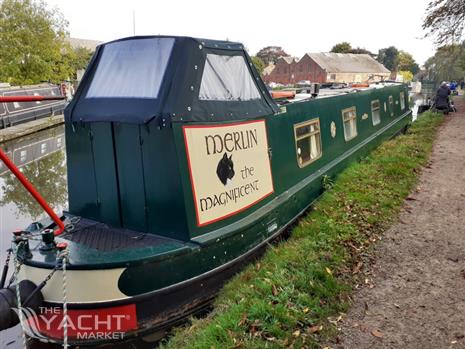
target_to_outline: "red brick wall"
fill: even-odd
[[[327,73],[318,66],[308,55],[304,55],[300,61],[289,64],[283,59],[279,59],[276,63],[274,70],[268,75],[264,77],[266,83],[272,82],[284,84],[288,84],[295,83],[302,80],[309,80],[312,82],[326,82]]]
[[[284,59],[278,59],[272,72],[268,75],[264,77],[265,82],[270,83],[268,82],[273,82],[278,83],[287,84],[291,83],[291,77],[293,73],[295,62],[291,63],[292,64],[287,63]]]
[[[308,55],[304,55],[299,61],[296,65],[295,82],[303,80],[309,80],[312,82],[316,82],[321,83],[326,82],[327,74],[322,68],[311,59]]]

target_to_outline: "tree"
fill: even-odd
[[[399,73],[403,78],[403,82],[408,82],[413,80],[413,73],[410,71],[406,71],[401,70]]]
[[[429,58],[424,64],[426,72],[426,79],[438,82],[443,81],[462,80],[465,74],[465,43],[459,44],[445,45],[438,48],[434,56]]]
[[[260,58],[256,56],[252,56],[251,58],[252,62],[254,65],[259,74],[261,75],[265,67],[265,63]]]
[[[66,204],[67,196],[65,156],[63,151],[58,151],[36,161],[26,165],[21,168],[22,172],[35,187],[39,189],[41,194],[48,203],[55,208],[62,207]],[[4,194],[0,201],[0,205],[3,206],[12,203],[18,207],[18,214],[26,214],[35,220],[41,217],[45,213],[42,208],[31,196],[13,174],[8,174],[4,176],[4,182],[1,188]]]
[[[286,57],[291,56],[285,52],[280,46],[267,46],[269,47],[262,48],[256,55],[256,57],[260,58],[266,66],[270,64],[271,63],[275,63],[279,57]]]
[[[400,51],[398,57],[398,70],[401,71],[410,71],[413,75],[417,74],[420,69],[418,64],[416,62],[412,56],[412,55],[407,52],[403,51]]]
[[[76,71],[82,69],[86,69],[92,57],[93,53],[92,51],[84,47],[77,47],[74,51],[74,55],[75,57],[72,63],[73,70]]]
[[[352,48],[349,53],[358,54],[367,54],[371,56],[375,56],[375,54],[374,54],[368,50],[364,48],[356,47],[357,48]]]
[[[379,50],[378,56],[377,58],[378,62],[382,63],[388,70],[393,71],[397,71],[399,62],[399,53],[398,49],[393,46],[390,46],[390,47],[382,49]]]
[[[63,42],[66,34],[67,22],[59,11],[49,9],[43,1],[35,0],[3,0],[0,4],[0,81],[5,81],[15,84],[32,84],[47,81],[58,82],[68,78],[72,73],[72,69],[69,64],[70,55],[72,50]]]
[[[337,53],[343,53],[364,54],[368,54],[374,57],[373,53],[372,53],[364,48],[360,48],[360,47],[353,48],[350,43],[346,42],[342,42],[333,46],[330,52]]]
[[[423,29],[429,32],[425,35],[435,37],[437,45],[441,45],[459,42],[463,37],[465,26],[465,1],[461,0],[431,0],[426,10],[426,16],[423,23]]]
[[[333,46],[330,52],[337,53],[351,53],[352,48],[350,43],[344,41]]]

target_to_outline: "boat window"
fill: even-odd
[[[294,125],[294,130],[296,147],[297,159],[298,164],[301,168],[311,163],[322,156],[321,135],[319,118],[315,119]]]
[[[33,95],[34,96],[39,96],[39,93],[38,92],[34,92]],[[41,104],[41,101],[37,101],[34,103],[38,104]]]
[[[354,107],[350,107],[352,108],[344,109],[342,112],[344,127],[344,136],[346,141],[348,141],[356,137],[357,135],[356,113],[356,108]]]
[[[400,92],[400,102],[401,110],[404,110],[405,108],[405,96],[404,92]]]
[[[5,107],[3,103],[0,103],[0,115],[1,115],[5,114],[6,110],[5,111]]]
[[[380,115],[380,104],[379,100],[375,100],[371,102],[372,119],[373,125],[377,125],[379,124],[381,120]]]
[[[95,73],[87,93],[86,98],[157,98],[174,42],[174,38],[152,38],[148,39],[125,40],[107,44],[104,48]]]
[[[389,111],[391,116],[394,116],[394,104],[393,97],[391,96],[389,96]]]
[[[22,162],[22,163],[26,161],[27,157],[27,151],[25,150],[21,150],[20,153],[20,162]]]
[[[243,56],[232,56],[212,54],[207,54],[205,65],[202,77],[199,95],[199,100],[230,101],[244,101],[260,99],[260,94],[252,78],[246,62]]]

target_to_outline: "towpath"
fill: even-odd
[[[450,114],[439,131],[429,163],[422,173],[418,187],[410,196],[403,207],[398,223],[388,230],[376,248],[376,260],[367,272],[367,285],[358,290],[353,297],[353,304],[348,313],[339,324],[340,332],[336,343],[328,344],[332,348],[357,349],[373,348],[420,349],[465,348],[465,101],[461,96],[454,99],[459,112]]]
[[[45,129],[53,127],[64,123],[64,117],[61,113],[61,115],[53,115],[49,117],[38,119],[8,127],[4,129],[0,129],[0,143],[8,141],[28,135],[39,131]]]

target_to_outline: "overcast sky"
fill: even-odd
[[[423,39],[423,33],[421,26],[428,0],[328,0],[308,1],[270,0],[234,0],[230,1],[212,0],[125,0],[45,0],[53,7],[58,7],[69,22],[69,29],[72,37],[106,41],[133,35],[133,11],[135,15],[135,29],[136,35],[156,34],[190,36],[217,39],[225,39],[242,42],[248,49],[250,54],[254,54],[262,47],[272,45],[282,46],[289,54],[300,57],[306,52],[328,52],[334,44],[343,41],[349,41],[353,47],[360,46],[377,53],[378,49],[393,45],[402,50],[409,51],[420,64],[434,54],[434,46],[431,39]]]

